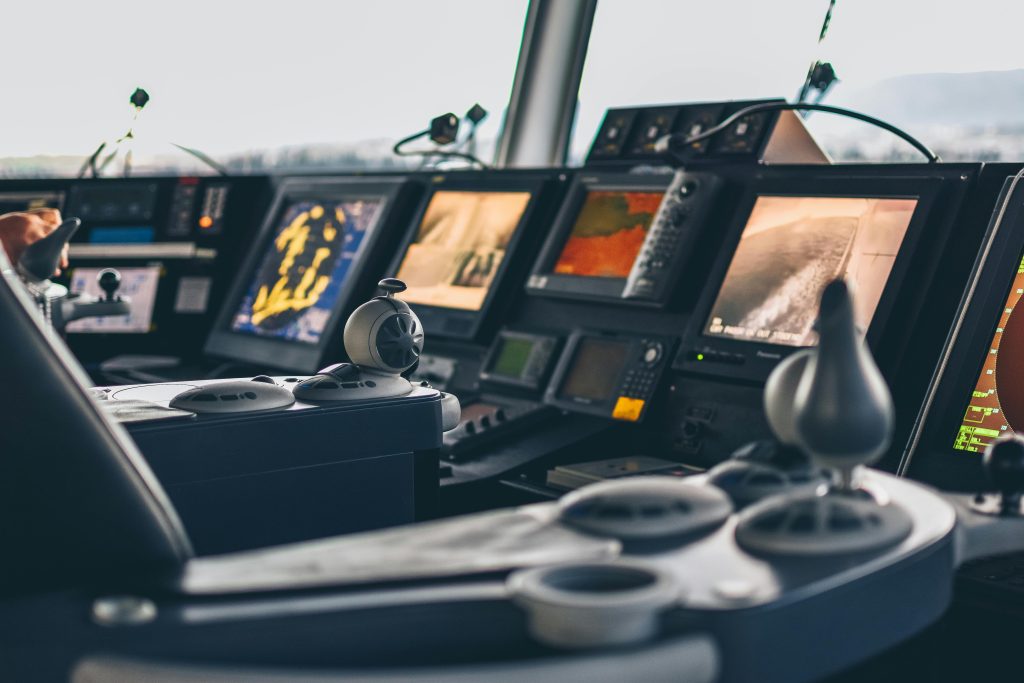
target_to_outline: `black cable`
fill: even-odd
[[[200,150],[183,146],[172,142],[171,145],[183,151],[197,159],[217,172],[220,176],[226,176],[230,175],[229,170],[224,166]]]
[[[458,151],[437,149],[431,150],[421,150],[405,151],[401,149],[402,146],[419,138],[430,134],[430,130],[426,129],[402,139],[395,143],[393,147],[393,153],[398,156],[408,157],[417,156],[436,156],[446,158],[459,158],[467,160],[485,169],[489,168],[488,165],[474,155]]]
[[[807,103],[788,103],[776,102],[752,105],[737,111],[718,124],[695,135],[683,138],[679,133],[666,136],[658,141],[658,148],[681,160],[688,157],[681,156],[677,150],[713,137],[726,130],[740,119],[753,114],[775,111],[798,110],[820,111],[847,117],[865,122],[887,131],[908,143],[928,159],[929,163],[935,163],[941,161],[940,157],[933,151],[908,133],[893,125],[871,116],[845,108],[828,105]]]

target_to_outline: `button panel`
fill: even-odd
[[[713,204],[715,194],[720,183],[719,179],[711,175],[678,171],[669,187],[647,234],[640,252],[630,272],[622,295],[624,299],[659,301],[664,299],[678,274],[696,236]]]

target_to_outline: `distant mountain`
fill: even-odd
[[[835,98],[827,98],[826,102],[849,107],[905,126],[916,125],[936,125],[1024,127],[1024,70],[1009,70],[966,73],[944,73],[916,74],[890,78],[864,89],[843,93],[840,87],[836,89]]]

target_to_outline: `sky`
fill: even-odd
[[[153,97],[136,128],[139,148],[161,151],[170,140],[218,154],[314,143],[351,143],[374,138],[395,139],[424,127],[431,117],[449,110],[461,115],[477,100],[492,112],[480,137],[496,136],[511,86],[528,0],[275,0],[147,0],[34,0],[3,3],[0,84],[6,100],[0,110],[0,156],[89,153],[101,140],[119,136],[129,125],[128,95],[139,85]],[[811,61],[820,56],[832,60],[842,81],[829,101],[839,104],[849,93],[896,74],[1010,69],[1024,66],[1018,47],[1024,4],[996,0],[839,0],[827,41],[819,47],[816,37],[828,0],[600,0],[582,85],[574,147],[586,147],[606,107],[648,103],[794,96]]]
[[[0,156],[90,152],[103,139],[120,136],[130,124],[129,95],[139,85],[152,96],[136,127],[140,145],[172,141],[217,153],[292,144],[356,141],[371,138],[397,138],[425,128],[432,117],[452,110],[460,116],[478,101],[492,113],[486,124],[494,136],[509,97],[526,10],[526,0],[294,0],[269,2],[265,0],[11,0],[0,8],[0,83],[5,101],[0,110]]]

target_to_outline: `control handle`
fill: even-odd
[[[20,256],[17,268],[20,274],[27,279],[34,282],[41,282],[48,279],[59,268],[62,250],[81,225],[81,220],[77,218],[68,218],[62,222],[60,226],[48,235],[28,246]]]

